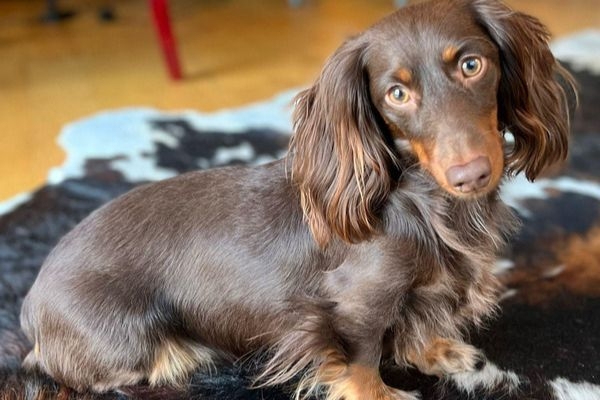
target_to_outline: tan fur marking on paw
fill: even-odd
[[[323,363],[314,369],[310,369],[300,381],[295,392],[295,400],[305,399],[316,392],[319,387],[324,386],[331,386],[345,377],[347,373],[348,366],[345,360],[345,356],[335,349],[328,349],[322,353]]]
[[[171,339],[162,344],[156,353],[153,367],[148,378],[149,382],[151,386],[166,385],[180,386],[183,382],[193,370],[200,366],[204,366],[210,369],[213,364],[213,355],[211,351],[204,347],[184,340],[175,340]]]
[[[420,352],[415,351],[411,351],[407,354],[407,358],[410,363],[414,365],[422,372],[429,375],[441,376],[474,370],[481,353],[474,347],[465,343],[450,339],[436,338],[427,347]]]
[[[341,379],[331,385],[326,400],[410,400],[415,400],[419,398],[407,392],[394,389],[384,384],[377,369],[363,366],[356,364],[352,364],[347,367],[346,375]]]

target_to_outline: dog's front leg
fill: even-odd
[[[371,318],[364,319],[355,315],[345,313],[344,307],[337,306],[332,308],[325,307],[319,311],[316,306],[309,312],[303,312],[295,328],[283,336],[276,345],[276,351],[257,380],[258,386],[282,384],[301,374],[296,391],[295,399],[303,399],[323,388],[327,392],[326,400],[417,400],[418,396],[389,387],[383,382],[379,373],[379,364],[381,359],[383,330],[376,327],[378,323]]]
[[[295,398],[305,398],[324,387],[327,394],[326,400],[418,400],[417,395],[389,387],[382,381],[379,371],[385,333],[396,322],[399,307],[406,292],[406,285],[410,282],[405,269],[398,267],[403,261],[398,253],[390,250],[398,247],[397,241],[391,239],[389,242],[375,241],[351,247],[347,250],[345,261],[336,268],[324,273],[318,297],[295,298],[292,303],[294,322],[289,330],[281,332],[281,336],[274,346],[275,351],[258,380],[264,385],[282,384],[301,374]]]
[[[276,351],[258,380],[261,385],[274,385],[286,382],[298,375],[302,375],[297,387],[295,399],[303,399],[316,392],[318,388],[324,388],[327,394],[326,400],[412,400],[419,399],[416,395],[391,388],[384,384],[379,373],[379,366],[382,353],[384,329],[382,327],[379,313],[373,312],[356,315],[361,298],[356,296],[354,302],[313,304],[305,307],[295,328],[283,336],[277,344]]]
[[[401,301],[407,279],[402,275],[402,270],[397,267],[398,257],[388,257],[386,247],[373,243],[361,247],[357,254],[349,257],[346,262],[334,271],[330,272],[326,280],[326,286],[335,305],[332,311],[332,323],[343,344],[345,359],[344,371],[335,378],[326,383],[329,387],[329,395],[327,400],[411,400],[418,399],[417,395],[389,387],[382,381],[379,370],[383,349],[385,332],[394,321],[397,306]],[[322,366],[327,372],[327,362]]]
[[[336,378],[327,383],[329,388],[327,400],[415,400],[420,399],[418,395],[389,387],[382,380],[379,371],[379,364],[381,352],[381,340],[375,345],[372,337],[358,343],[351,345],[354,349],[351,354],[342,374],[335,370],[338,374]]]

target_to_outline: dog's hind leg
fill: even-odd
[[[75,344],[70,348],[62,346],[55,346],[56,338],[50,337],[42,346],[39,341],[35,340],[33,348],[25,358],[22,365],[25,370],[30,372],[39,371],[49,375],[54,379],[63,384],[78,391],[86,391],[90,389],[100,393],[109,391],[119,387],[133,385],[145,379],[144,371],[116,363],[108,367],[99,363],[94,363],[90,357],[80,351],[82,347]],[[60,353],[61,357],[57,357],[56,353]]]

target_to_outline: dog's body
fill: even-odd
[[[49,256],[23,305],[22,324],[34,347],[25,362],[28,367],[38,367],[74,389],[104,391],[148,381],[151,385],[179,385],[195,367],[210,367],[221,358],[238,357],[260,349],[273,350],[261,380],[265,384],[283,383],[304,370],[297,392],[310,392],[321,384],[328,387],[329,399],[410,399],[410,394],[386,387],[377,373],[381,359],[388,351],[400,365],[412,364],[428,374],[442,375],[475,369],[480,354],[461,340],[464,330],[493,312],[498,284],[492,273],[495,255],[516,221],[498,198],[497,188],[506,171],[525,171],[533,179],[543,167],[565,157],[568,122],[564,91],[555,79],[556,72],[568,80],[547,49],[546,32],[534,18],[512,13],[498,2],[453,0],[415,6],[394,14],[342,47],[328,63],[316,84],[299,96],[295,118],[296,131],[288,158],[264,166],[233,168],[193,173],[136,189],[95,212],[66,236]],[[515,139],[514,148],[505,156],[499,130],[510,127]],[[514,29],[524,43],[518,44],[509,30]],[[511,98],[511,86],[521,98]]]
[[[33,342],[39,343],[27,362],[39,364],[53,376],[75,388],[105,390],[138,382],[142,378],[156,377],[155,383],[175,383],[199,364],[217,361],[219,356],[238,356],[291,339],[299,357],[305,350],[316,354],[341,345],[331,328],[356,329],[375,358],[380,355],[384,335],[394,334],[395,357],[404,363],[410,350],[421,347],[430,339],[421,332],[438,332],[439,336],[459,338],[466,322],[477,320],[491,311],[497,282],[491,273],[496,248],[513,221],[504,205],[491,194],[491,199],[472,204],[451,200],[419,169],[406,174],[383,212],[384,235],[372,241],[353,245],[339,242],[323,251],[316,245],[304,220],[297,193],[285,175],[284,161],[255,168],[241,167],[190,173],[174,179],[139,188],[101,208],[68,234],[50,255],[24,306],[23,325]],[[165,347],[178,347],[197,358],[178,374],[163,360]],[[65,251],[75,260],[86,260],[85,268],[65,268]],[[349,308],[335,313],[334,304]],[[331,344],[319,335],[331,334]],[[308,344],[320,343],[316,349],[307,349]],[[357,320],[343,321],[355,313]],[[470,228],[457,231],[455,224]],[[427,264],[426,273],[418,272]]]

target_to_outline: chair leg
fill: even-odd
[[[170,18],[168,8],[167,0],[149,0],[154,24],[160,43],[164,58],[170,77],[174,80],[178,80],[182,79],[182,75],[177,48],[176,41],[171,28]]]

